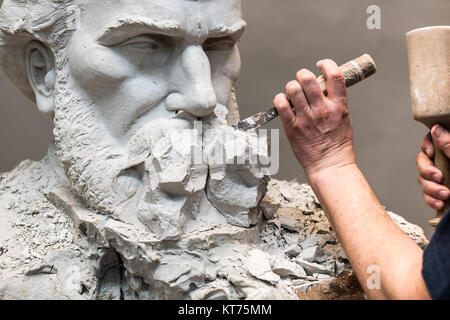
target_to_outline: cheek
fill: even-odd
[[[123,136],[134,124],[140,118],[148,113],[154,117],[158,110],[152,110],[159,105],[166,95],[167,87],[166,81],[167,73],[160,69],[156,70],[150,70],[140,69],[121,54],[94,42],[83,41],[79,39],[73,38],[72,44],[68,49],[69,66],[72,76],[83,93],[96,103],[96,111],[108,125],[109,132],[118,137]]]
[[[106,93],[104,97],[96,99],[97,103],[98,111],[108,122],[112,133],[118,137],[122,137],[142,122],[159,118],[165,109],[162,103],[167,91],[165,83],[158,74],[148,75],[140,74],[121,82],[121,85],[114,90]]]
[[[227,52],[218,51],[209,53],[208,55],[211,66],[213,86],[214,86],[218,102],[225,105],[227,104],[230,97],[231,91],[232,88],[239,76],[241,68],[241,61],[238,49],[236,47]]]
[[[163,75],[153,74],[152,75],[140,74],[123,82],[116,92],[114,94],[114,101],[119,104],[126,105],[131,109],[151,108],[156,104],[160,102],[162,98],[166,95],[167,90],[167,86],[163,79]]]
[[[83,88],[93,96],[101,95],[120,86],[125,80],[133,76],[136,72],[135,67],[120,55],[109,48],[100,45],[94,42],[88,40],[84,40],[80,37],[73,37],[68,49],[68,61],[71,72],[73,76]]]

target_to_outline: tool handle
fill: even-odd
[[[366,79],[377,72],[377,67],[374,61],[370,55],[365,54],[360,57],[346,63],[340,67],[346,82],[346,86],[350,87]],[[321,88],[324,93],[327,94],[326,85],[326,80],[323,75],[318,77],[318,81]]]
[[[443,176],[443,180],[442,184],[450,188],[450,160],[435,144],[434,147],[435,152],[434,159],[434,163],[437,168],[442,172]],[[442,218],[448,210],[450,206],[450,200],[446,200],[445,204],[443,209],[437,211],[437,216],[433,219],[429,221],[429,226],[435,227],[438,225]]]
[[[365,54],[357,58],[350,61],[339,67],[345,79],[346,83],[346,87],[348,88],[358,83],[363,81],[377,72],[377,66],[372,58],[369,54]],[[324,94],[327,95],[326,82],[326,78],[322,75],[317,78],[320,87]],[[288,97],[292,107],[293,107],[292,103]]]

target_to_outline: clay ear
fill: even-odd
[[[53,98],[56,78],[54,65],[54,57],[49,48],[40,42],[34,41],[28,44],[26,51],[26,62],[28,78],[35,95],[38,108],[42,113],[51,113],[54,109],[54,103]]]

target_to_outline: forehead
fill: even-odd
[[[183,29],[188,30],[200,29],[204,31],[211,29],[215,29],[226,26],[231,26],[242,23],[241,0],[137,0],[115,0],[101,1],[93,0],[84,8],[82,16],[82,27],[87,27],[93,32],[101,32],[104,28],[117,22],[134,17],[142,17],[156,21],[176,21]]]

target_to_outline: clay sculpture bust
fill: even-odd
[[[267,191],[268,177],[267,145],[260,138],[255,145],[252,135],[236,131],[229,126],[240,119],[232,88],[240,72],[240,58],[237,44],[245,28],[240,0],[116,0],[102,1],[80,0],[5,0],[0,11],[0,61],[5,72],[16,86],[54,120],[54,140],[46,157],[39,162],[24,161],[15,170],[0,177],[0,299],[166,299],[297,298],[291,283],[298,285],[332,277],[349,268],[348,261],[336,265],[336,256],[318,247],[300,227],[292,227],[281,236],[265,243],[261,237],[271,238],[273,228],[280,228],[280,224],[263,222],[261,201]],[[299,189],[299,198],[306,200],[295,207],[309,215],[321,208],[307,186]],[[220,163],[212,152],[218,145],[225,150],[226,161]],[[225,135],[243,148],[230,147],[221,139]],[[327,224],[328,243],[339,249]],[[278,217],[270,207],[264,211],[267,220]],[[194,159],[193,151],[201,150],[200,162]],[[250,163],[248,157],[256,157],[262,161]],[[312,242],[302,247],[298,244],[307,240]],[[293,225],[284,221],[284,227]]]
[[[188,143],[195,147],[198,141],[182,140],[188,130],[194,130],[194,121],[201,121],[205,135],[217,128],[227,126],[226,118],[233,85],[240,71],[240,60],[236,44],[245,28],[238,1],[147,1],[142,3],[134,1],[88,1],[38,2],[6,1],[3,7],[3,62],[6,71],[30,97],[34,96],[41,111],[53,114],[54,122],[55,150],[73,190],[92,207],[126,222],[144,224],[153,229],[163,238],[176,238],[181,232],[196,204],[208,197],[214,208],[221,208],[231,223],[248,227],[256,222],[250,210],[256,207],[263,191],[264,174],[254,173],[250,168],[229,168],[224,176],[207,182],[208,165],[200,163],[190,165],[189,154],[177,147]],[[203,219],[224,220],[212,209],[204,210],[205,216],[196,217],[196,224]],[[236,198],[226,199],[237,191],[251,198],[240,204]],[[209,19],[217,9],[229,13],[215,19]],[[25,17],[17,16],[17,10],[24,10]],[[24,57],[23,61],[9,61],[14,57]],[[24,18],[21,27],[16,23]],[[75,28],[71,31],[66,24]],[[14,8],[16,15],[10,13]],[[233,201],[233,208],[228,206]]]

